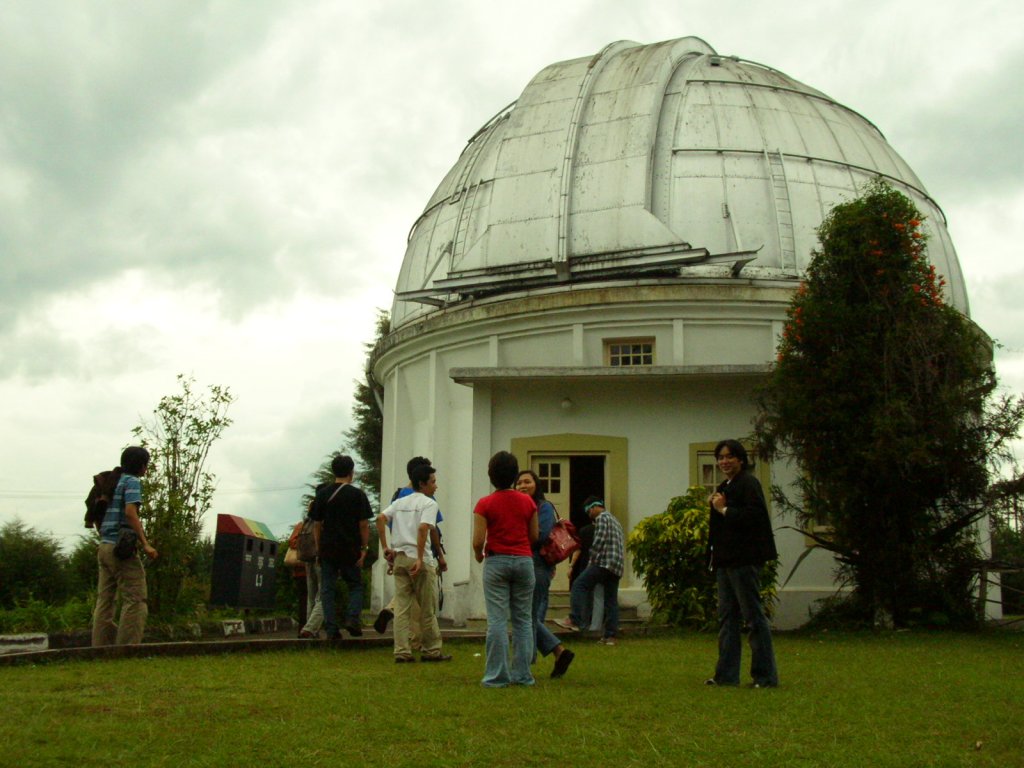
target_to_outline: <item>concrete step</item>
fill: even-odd
[[[555,634],[566,635],[570,633],[556,624],[554,620],[568,617],[570,610],[570,593],[566,590],[550,590],[546,624]],[[638,618],[636,606],[619,606],[619,622],[621,627],[635,630],[645,626],[648,622]],[[486,631],[486,617],[466,619],[466,627],[482,631]]]

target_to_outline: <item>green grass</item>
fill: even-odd
[[[714,636],[686,634],[624,641],[613,649],[576,639],[577,658],[565,679],[550,681],[551,659],[539,660],[535,688],[481,689],[483,642],[447,642],[454,663],[394,666],[389,648],[323,649],[218,656],[62,663],[0,669],[0,765],[283,766],[716,766],[1020,766],[1024,762],[1024,634],[899,633],[778,635],[776,645],[782,687],[776,690],[716,689],[702,686],[716,659]]]

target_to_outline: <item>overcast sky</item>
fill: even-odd
[[[161,397],[177,391],[176,374],[231,388],[234,422],[209,457],[218,480],[213,512],[228,512],[263,521],[280,535],[297,516],[302,486],[351,425],[351,396],[378,308],[389,308],[409,229],[471,136],[549,63],[592,55],[616,39],[650,43],[693,34],[720,52],[770,65],[827,94],[871,120],[909,163],[947,215],[977,322],[1005,346],[997,353],[998,372],[1009,392],[1024,392],[1024,160],[1022,151],[1024,10],[1009,1],[824,0],[789,11],[773,3],[618,0],[484,2],[191,0],[4,0],[0,16],[0,523],[16,518],[73,545],[92,473],[114,465],[134,426],[149,417]]]

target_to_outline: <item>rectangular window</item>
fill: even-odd
[[[540,462],[537,466],[537,473],[540,484],[540,490],[546,494],[560,494],[562,490],[561,488],[562,478],[562,464],[559,462]]]
[[[637,339],[608,339],[604,340],[605,356],[605,363],[612,367],[629,367],[654,365],[655,355],[655,338],[639,338]]]

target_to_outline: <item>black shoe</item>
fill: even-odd
[[[343,639],[340,631],[337,630],[332,633],[329,633],[326,637],[326,641],[340,641]]]
[[[380,611],[373,625],[375,631],[379,634],[384,634],[386,631],[389,624],[393,618],[393,612],[385,608]]]
[[[556,658],[550,677],[555,679],[563,677],[574,659],[575,655],[571,650],[566,649]]]
[[[360,624],[356,622],[353,622],[346,625],[345,629],[349,632],[351,636],[356,637],[361,637],[363,634]]]
[[[395,656],[395,664],[410,663],[415,663],[415,658],[411,656]]]
[[[316,634],[303,629],[298,632],[298,638],[303,639],[307,639],[316,638]]]
[[[420,655],[420,662],[447,662],[452,661],[453,657],[449,654],[440,654],[435,656],[425,655]]]

